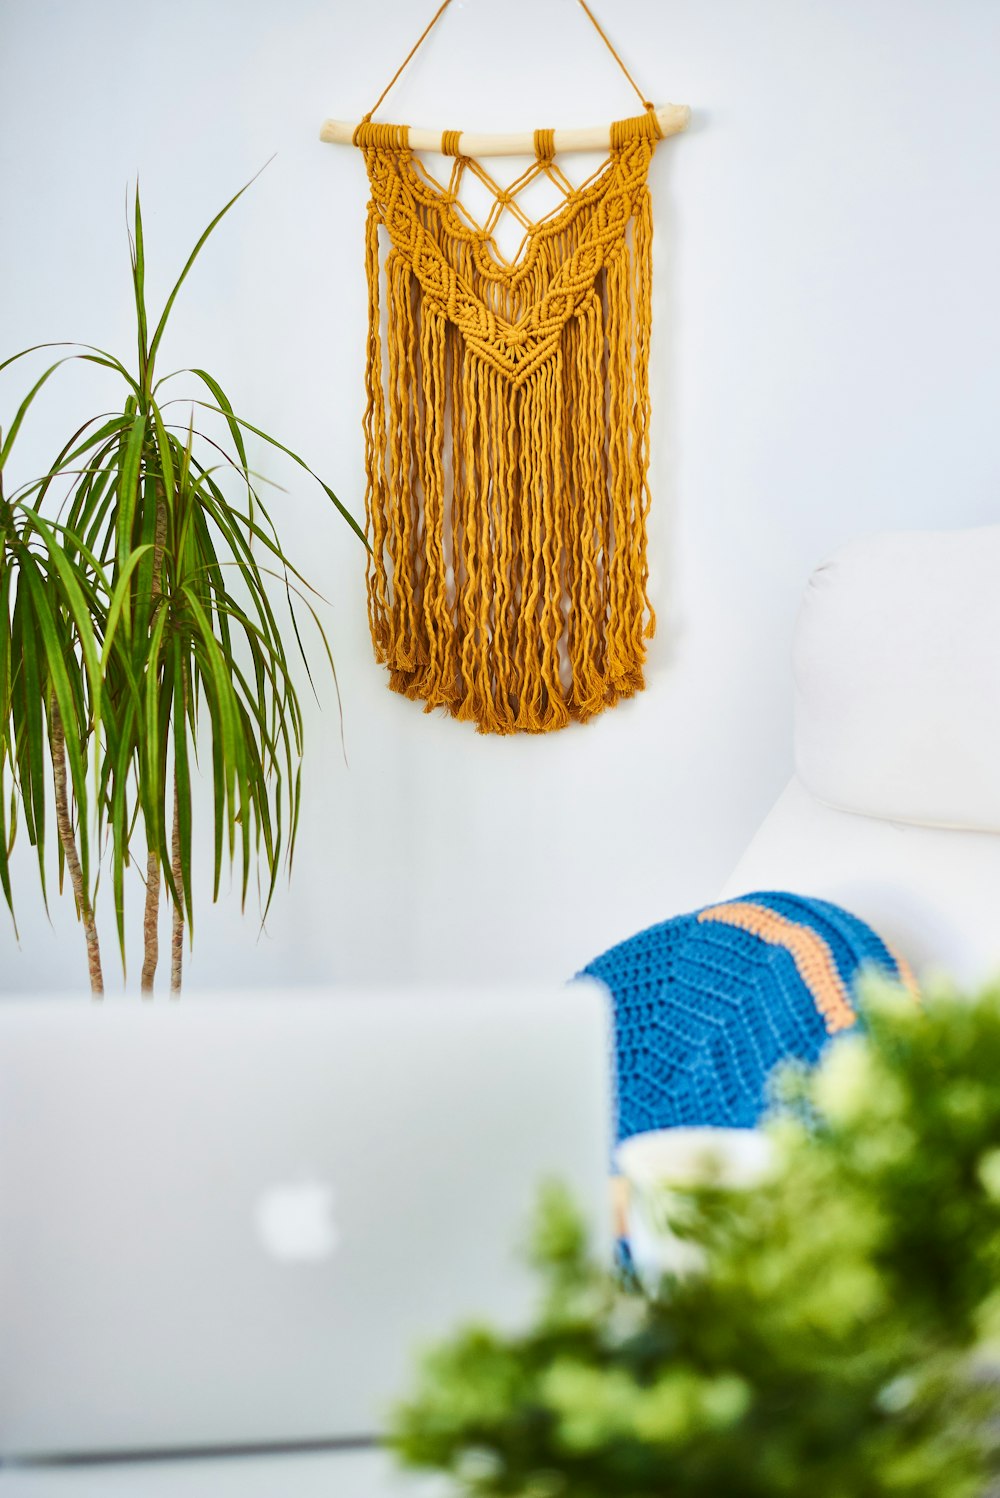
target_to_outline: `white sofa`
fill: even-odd
[[[1000,976],[1000,530],[1000,525],[952,532],[898,532],[866,537],[840,550],[814,572],[807,585],[795,637],[795,775],[757,833],[722,892],[725,899],[763,889],[784,889],[834,900],[864,918],[925,977],[940,970],[967,987]]]

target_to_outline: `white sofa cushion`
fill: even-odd
[[[753,839],[719,896],[720,900],[735,899],[755,890],[787,890],[836,902],[868,922],[894,952],[906,958],[921,980],[942,972],[969,989],[1000,977],[1000,920],[996,919],[1000,884],[1000,835],[907,825],[832,809],[809,794],[794,777]]]
[[[1000,832],[1000,525],[957,531],[884,533],[859,540],[838,551],[811,575],[802,605],[794,652],[796,694],[795,751],[797,774],[808,790],[831,806],[900,822]]]

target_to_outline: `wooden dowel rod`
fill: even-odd
[[[459,138],[459,154],[475,157],[534,155],[534,131],[504,134],[462,132]],[[554,146],[556,153],[598,150],[607,151],[610,146],[610,125],[554,131]],[[689,123],[691,112],[689,106],[666,104],[655,111],[661,132],[664,137],[683,131]],[[356,122],[327,119],[320,132],[321,141],[334,144],[352,145]],[[442,140],[441,131],[411,127],[409,131],[410,148],[420,151],[440,152]]]

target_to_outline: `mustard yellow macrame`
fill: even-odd
[[[645,645],[656,623],[647,593],[648,366],[651,316],[651,212],[646,177],[658,134],[652,110],[613,125],[608,163],[550,217],[530,227],[515,263],[501,261],[489,229],[476,230],[456,209],[456,193],[437,184],[409,152],[407,127],[363,122],[354,139],[363,150],[372,191],[366,228],[369,308],[366,434],[369,616],[376,655],[389,667],[391,688],[475,723],[482,732],[548,731],[591,716],[642,688]],[[551,161],[552,133],[538,131],[535,150],[544,166]],[[448,132],[442,145],[454,151],[458,133]]]

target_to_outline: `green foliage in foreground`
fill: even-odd
[[[883,983],[865,990],[867,1034],[838,1041],[814,1075],[784,1078],[787,1111],[771,1124],[780,1162],[771,1185],[743,1197],[714,1190],[688,1195],[682,1231],[706,1248],[703,1273],[664,1285],[653,1299],[594,1266],[573,1208],[557,1191],[548,1193],[533,1248],[546,1290],[535,1326],[514,1338],[481,1326],[466,1329],[429,1355],[415,1396],[396,1416],[393,1444],[408,1464],[449,1470],[467,1493],[541,1498],[890,1498],[967,1498],[985,1492],[998,1395],[990,1380],[1000,1322],[1000,986],[969,1002],[938,991],[920,1004]]]

